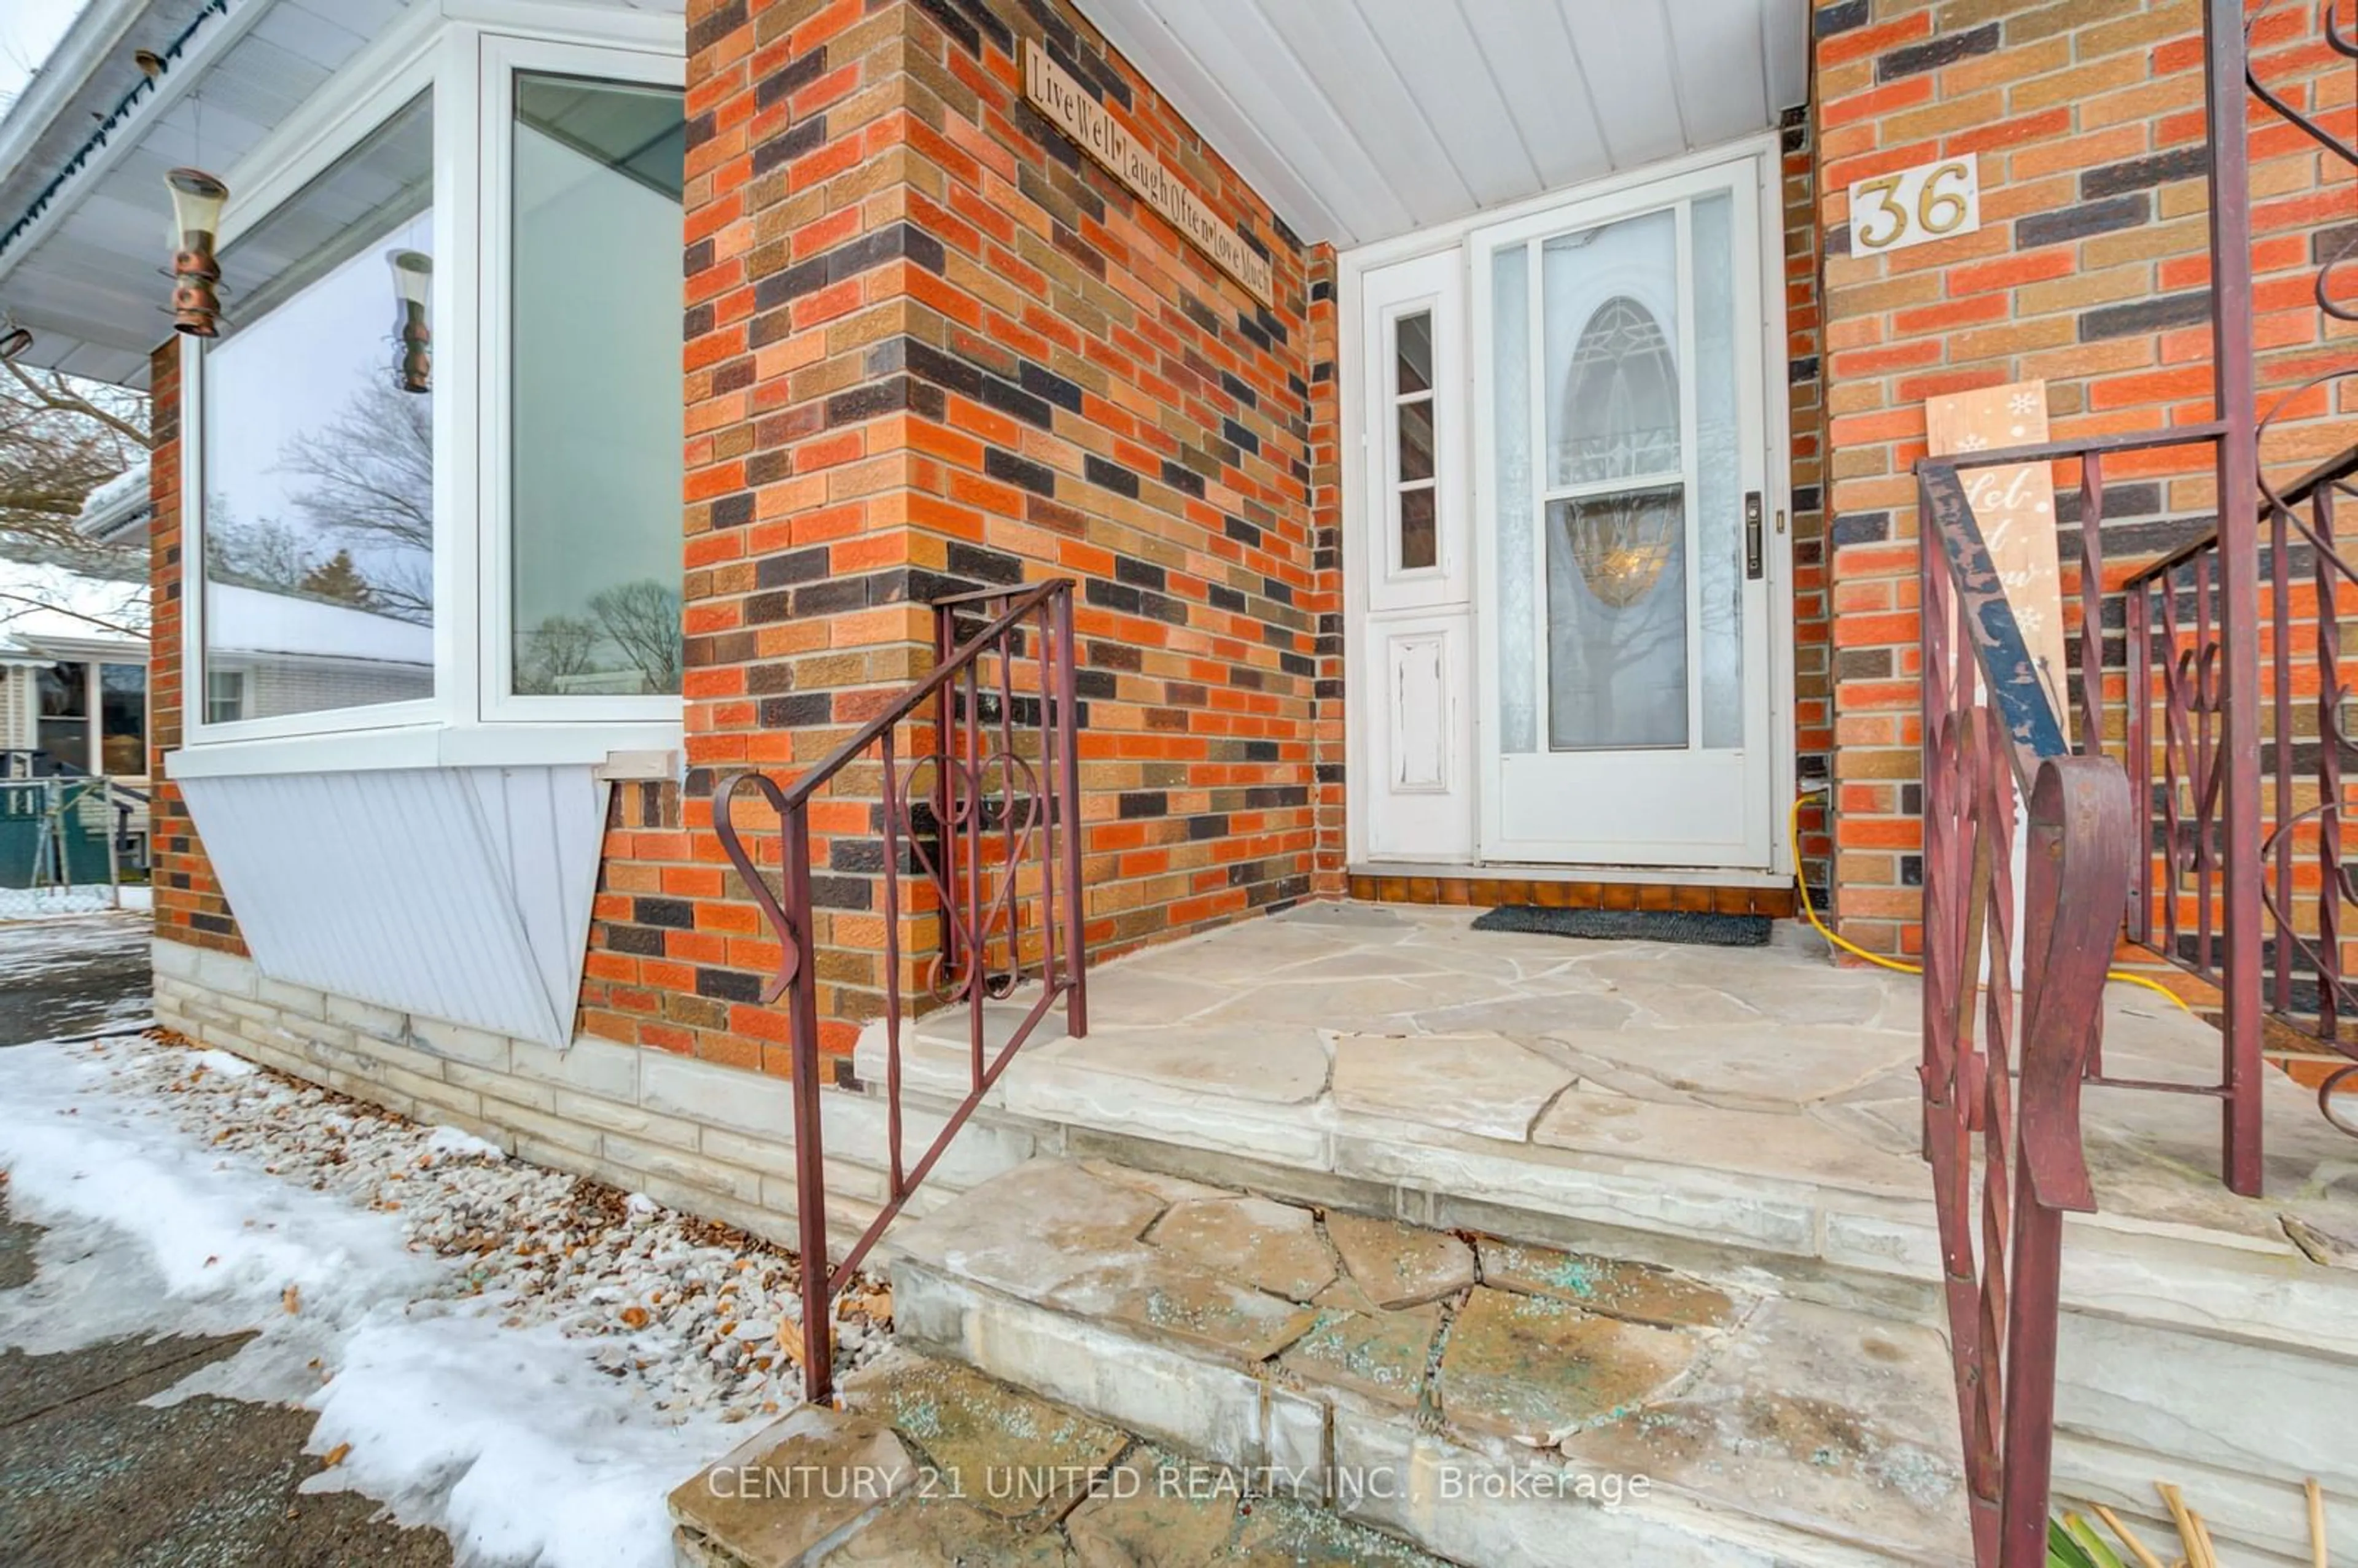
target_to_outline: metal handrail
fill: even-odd
[[[801,1357],[806,1399],[825,1402],[833,1390],[833,1302],[1050,1010],[1062,1001],[1070,1034],[1087,1034],[1085,913],[1082,901],[1077,673],[1070,579],[1030,586],[959,593],[934,601],[936,667],[787,786],[756,772],[732,775],[714,793],[714,832],[780,944],[779,968],[762,993],[765,1004],[787,996],[802,1301]],[[888,1190],[880,1209],[839,1260],[829,1266],[812,864],[813,797],[873,752],[880,767],[875,817],[882,841],[882,972]],[[968,1081],[965,1095],[914,1165],[904,1159],[902,1103],[903,924],[931,898],[937,941],[929,959],[935,996],[967,1011]],[[735,800],[750,785],[777,816],[783,888],[774,893],[734,824]],[[1035,958],[1042,991],[994,1054],[985,1052],[986,1003],[1011,995]],[[1036,718],[1019,727],[1018,667],[1027,665],[1036,676]],[[980,604],[990,616],[979,632],[960,639],[957,612]],[[902,726],[920,727],[903,762]]]
[[[1925,542],[1921,562],[1924,793],[1923,1152],[1931,1168],[1974,1541],[1980,1568],[2043,1565],[2053,1443],[2063,1214],[2095,1209],[2080,1130],[2080,1088],[2099,1060],[2105,974],[2130,881],[2132,814],[2124,770],[2104,755],[2073,755],[1957,471],[1986,461],[1977,453],[1964,463],[1928,458],[1916,468]],[[2027,807],[2027,874],[2018,945],[2012,869],[2017,799]],[[2013,963],[2023,954],[2018,997]]]

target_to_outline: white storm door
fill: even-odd
[[[1357,614],[1354,705],[1364,749],[1352,790],[1365,858],[1379,860],[1466,861],[1474,849],[1473,663],[1470,629],[1470,538],[1463,251],[1451,250],[1368,270],[1360,285],[1360,373],[1357,388],[1360,503],[1350,544],[1364,597]]]
[[[1481,602],[1482,856],[1487,860],[1768,870],[1773,860],[1772,633],[1784,618],[1772,600],[1783,577],[1765,514],[1784,502],[1768,495],[1759,160],[1750,157],[1478,231],[1470,240],[1475,353],[1476,536]]]

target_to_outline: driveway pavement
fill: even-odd
[[[148,1009],[150,916],[141,911],[114,913],[36,921],[0,923],[0,1047],[88,1033],[144,1019]]]
[[[316,1419],[307,1411],[199,1396],[159,1409],[143,1402],[238,1348],[245,1336],[113,1340],[68,1353],[34,1357],[14,1348],[0,1351],[0,1562],[11,1568],[449,1568],[450,1545],[434,1530],[404,1530],[378,1518],[378,1504],[352,1492],[298,1496],[297,1487],[321,1465],[301,1452]],[[0,1046],[133,1022],[146,1013],[148,918],[135,913],[0,925]],[[9,1217],[5,1183],[0,1181],[0,1293],[24,1288],[37,1277],[39,1228]]]

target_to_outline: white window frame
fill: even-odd
[[[673,86],[685,85],[684,20],[638,10],[538,4],[536,0],[443,0],[418,5],[365,48],[232,170],[217,243],[225,251],[423,92],[433,90],[435,267],[431,300],[435,379],[435,694],[428,698],[212,723],[200,702],[183,704],[184,746],[165,759],[172,777],[382,768],[607,762],[627,753],[634,771],[673,773],[681,743],[684,700],[676,695],[514,697],[506,691],[512,646],[507,440],[507,251],[514,70],[523,68]],[[203,342],[179,338],[184,673],[205,689]]]
[[[481,581],[496,600],[480,616],[483,712],[492,721],[578,720],[584,713],[644,722],[677,721],[682,703],[678,695],[601,696],[514,693],[513,441],[514,341],[508,305],[512,297],[514,81],[519,72],[545,73],[685,89],[685,59],[679,55],[594,47],[541,37],[485,34],[480,64],[484,194],[478,254],[481,259],[481,416],[475,431],[493,437],[474,458],[480,481]]]

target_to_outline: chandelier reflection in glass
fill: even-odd
[[[1616,610],[1631,606],[1652,590],[1683,533],[1684,514],[1678,372],[1671,346],[1650,311],[1626,296],[1601,304],[1582,331],[1568,373],[1567,427],[1560,437],[1559,460],[1568,481],[1581,485],[1638,481],[1632,487],[1575,500],[1560,512],[1573,558],[1590,593]]]

